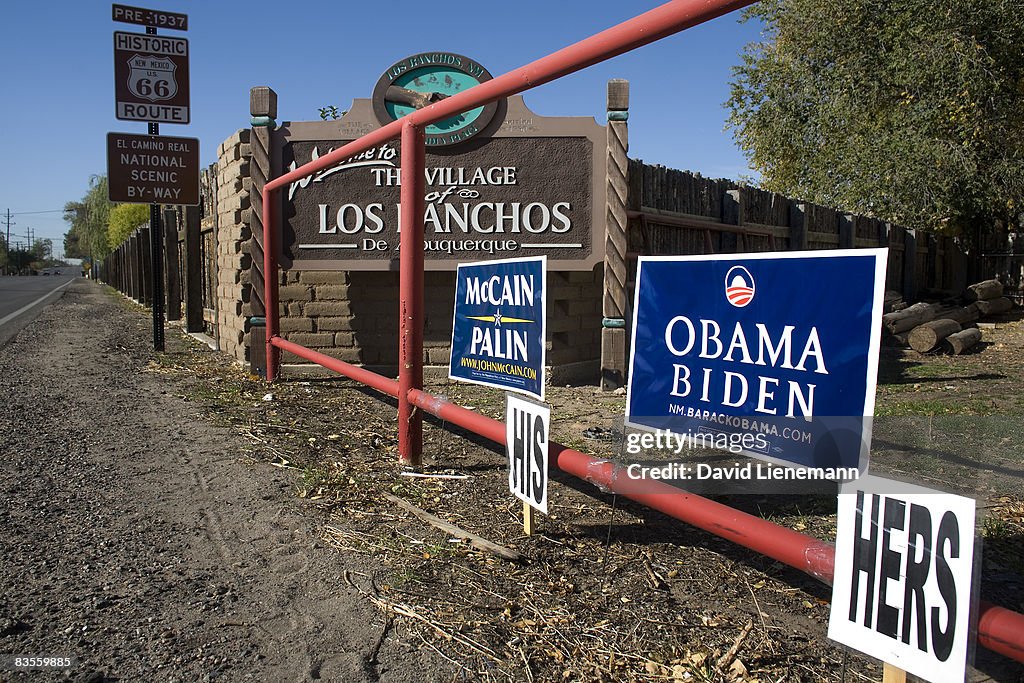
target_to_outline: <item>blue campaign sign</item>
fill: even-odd
[[[846,250],[677,257],[642,257],[638,264],[626,424],[646,430],[666,430],[718,448],[784,464],[820,468],[863,468],[867,466],[877,370],[887,249]]]
[[[546,257],[538,257],[481,262],[458,265],[449,377],[460,380],[527,394],[544,400]]]

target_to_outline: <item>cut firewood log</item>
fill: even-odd
[[[1003,297],[989,300],[980,300],[975,303],[979,310],[981,316],[991,316],[1006,312],[1012,309],[1013,303],[1009,298]]]
[[[949,335],[943,342],[943,350],[954,355],[959,355],[968,350],[980,341],[982,337],[981,331],[976,328],[971,328]]]
[[[909,333],[901,333],[899,334],[887,334],[883,335],[883,344],[888,347],[899,348],[908,348],[907,338]]]
[[[942,313],[939,317],[954,320],[962,325],[978,320],[981,314],[979,309],[977,303],[973,303],[967,306],[955,308],[949,311]]]
[[[884,292],[883,303],[883,313],[888,313],[904,309],[907,305],[902,301],[902,296],[901,292],[889,290]]]
[[[985,301],[995,299],[1002,296],[1004,291],[1002,283],[996,279],[991,279],[970,285],[965,292],[964,297],[967,301]]]
[[[883,324],[890,333],[897,334],[908,331],[926,322],[933,320],[939,307],[935,305],[926,303],[917,303],[903,310],[883,315]]]
[[[908,338],[909,346],[920,353],[926,353],[935,349],[948,336],[961,330],[960,324],[953,320],[944,319],[927,322],[914,328]]]

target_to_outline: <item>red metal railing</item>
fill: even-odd
[[[423,129],[429,124],[543,84],[748,5],[756,0],[675,0],[543,58],[408,115],[267,183],[263,190],[267,379],[272,382],[278,375],[279,350],[285,350],[399,399],[399,453],[404,464],[420,465],[423,410],[503,445],[505,441],[505,425],[422,391],[423,215],[425,147]],[[393,380],[284,340],[279,334],[275,192],[291,183],[401,136],[401,200],[399,380]],[[834,548],[829,544],[660,482],[645,482],[643,490],[637,489],[620,465],[599,459],[552,442],[549,448],[549,461],[564,471],[805,572],[825,582],[831,582],[834,568]],[[988,604],[981,606],[977,641],[983,646],[1024,663],[1024,615]]]

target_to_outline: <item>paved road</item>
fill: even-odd
[[[67,287],[76,278],[71,274],[78,269],[65,269],[68,275],[46,276],[18,276],[0,277],[0,345],[4,344],[26,325],[34,319],[45,306],[60,298]]]

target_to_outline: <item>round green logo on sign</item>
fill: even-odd
[[[412,55],[393,64],[378,80],[373,93],[373,110],[379,122],[385,125],[411,112],[465,91],[480,83],[492,79],[491,74],[474,60],[454,53],[438,52]],[[444,147],[464,142],[484,130],[493,119],[498,108],[498,103],[491,103],[426,126],[425,132],[426,145],[432,147]]]

